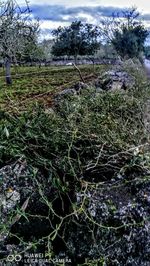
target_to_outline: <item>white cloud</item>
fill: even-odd
[[[139,12],[143,14],[150,14],[150,1],[148,0],[114,0],[59,0],[30,0],[29,4],[30,5],[32,10],[32,5],[41,6],[41,11],[39,7],[39,16],[42,19],[40,27],[42,31],[49,35],[50,33],[47,31],[49,30],[58,28],[60,26],[67,26],[71,20],[72,17],[82,19],[86,19],[87,22],[91,23],[96,24],[97,20],[97,17],[96,10],[94,14],[91,8],[91,13],[89,7],[97,7],[97,6],[102,7],[109,7],[108,10],[120,8],[130,8],[134,6],[136,6],[137,7]],[[64,12],[65,8],[63,7],[78,7],[78,11],[75,12],[77,13],[72,13],[68,11],[68,14]],[[146,18],[148,19],[143,20],[144,24],[147,28],[150,28],[150,21],[148,17]],[[53,6],[52,10],[51,11],[49,7],[45,12],[42,11],[42,7],[46,6]],[[83,8],[80,9],[80,7],[84,7],[88,7],[89,8],[89,12],[84,12]],[[24,5],[25,1],[26,0],[17,0],[19,4]],[[56,21],[52,18],[54,17],[55,19],[55,13],[56,15]],[[57,8],[58,10],[58,15],[60,16],[57,16]],[[61,5],[58,8],[57,5]],[[63,17],[64,21],[61,21]],[[61,11],[61,7],[62,8],[62,14]],[[43,19],[45,18],[46,20]]]
[[[86,22],[89,23],[93,24],[97,24],[97,19],[94,19],[92,15],[80,12],[81,13],[78,13],[79,18],[81,19],[83,19],[81,18],[86,19]]]
[[[68,7],[83,6],[108,6],[123,7],[127,7],[136,6],[139,10],[140,11],[144,13],[150,13],[150,1],[148,0],[142,0],[144,1],[138,0],[125,0],[127,1],[121,0],[82,0],[83,1],[79,0],[42,0],[44,1],[38,0],[30,0],[29,5],[34,4],[39,5],[43,5],[47,4],[48,5],[63,5]],[[24,0],[18,0],[19,3],[22,4],[24,3]]]
[[[127,1],[119,0],[109,0],[105,1],[101,1],[101,5],[102,4],[105,6],[110,6],[125,7],[130,7],[134,6],[138,8],[139,10],[140,11],[145,13],[149,13],[150,11],[150,1],[146,0],[140,1],[142,0],[125,0]]]
[[[43,29],[56,29],[60,26],[60,22],[59,21],[55,22],[54,21],[44,20],[45,21],[41,21],[40,24],[40,28]],[[67,22],[61,22],[61,26],[66,26],[70,24]]]
[[[96,0],[81,0],[83,1],[79,0],[50,0],[52,1],[48,0],[42,0],[44,1],[38,0],[30,0],[29,4],[32,5],[30,4],[43,5],[45,4],[50,5],[64,5],[68,7],[83,6],[94,6],[103,4],[104,3],[101,3],[106,1]],[[19,3],[23,3],[24,2],[23,0],[19,0]]]

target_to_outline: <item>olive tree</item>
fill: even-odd
[[[36,41],[36,37],[38,29],[38,22],[33,22],[31,18],[31,13],[27,2],[25,2],[25,7],[21,8],[17,3],[15,0],[8,0],[0,4],[0,56],[3,58],[5,66],[6,72],[6,81],[7,85],[12,83],[11,74],[11,65],[13,62],[17,62],[17,58],[20,58],[23,54],[25,50],[26,45],[27,45],[32,41]]]
[[[53,36],[55,37],[55,41],[53,46],[52,49],[52,54],[55,56],[61,56],[65,55],[69,56],[73,56],[75,61],[75,65],[77,62],[77,56],[80,55],[80,56],[85,55],[92,55],[99,49],[100,45],[99,38],[98,40],[99,34],[98,27],[95,26],[87,23],[85,24],[80,21],[74,21],[70,26],[66,27],[59,27],[58,29],[53,31]]]
[[[119,14],[113,14],[112,18],[102,23],[102,30],[104,34],[113,46],[116,51],[121,57],[122,58],[131,58],[135,57],[139,58],[141,54],[144,50],[144,43],[148,35],[148,32],[140,20],[140,16],[139,12],[137,12],[136,8],[134,8],[124,11],[123,11]]]

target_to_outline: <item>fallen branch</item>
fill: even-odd
[[[84,79],[83,79],[80,69],[75,65],[77,64],[73,63],[74,68],[78,71],[80,78],[83,83],[85,83]]]

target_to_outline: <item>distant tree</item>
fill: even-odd
[[[48,60],[48,61],[52,59],[53,55],[52,54],[52,47],[54,44],[54,40],[53,39],[49,39],[45,40],[45,38],[40,44],[40,46],[44,52],[44,53],[46,56],[46,60]]]
[[[110,42],[106,42],[108,43],[101,44],[101,46],[99,50],[97,52],[95,56],[98,58],[103,59],[112,59],[117,57],[117,54],[114,48]]]
[[[6,71],[6,81],[7,85],[12,83],[11,74],[11,63],[13,62],[17,62],[17,58],[23,56],[24,51],[26,46],[27,45],[31,42],[36,39],[36,35],[38,27],[38,23],[33,23],[31,19],[30,18],[30,10],[26,1],[26,8],[21,9],[15,0],[7,0],[6,2],[2,3],[0,3],[0,55],[4,59]]]
[[[148,35],[148,31],[147,31],[142,23],[139,19],[139,15],[141,15],[137,12],[136,8],[132,8],[132,9],[126,11],[122,11],[120,14],[114,15],[113,16],[112,20],[106,22],[103,22],[104,28],[104,32],[115,49],[119,55],[123,58],[128,58],[139,57],[141,53],[144,49],[144,43]]]
[[[31,64],[31,66],[33,62],[39,63],[39,66],[41,66],[41,62],[45,63],[46,65],[46,62],[52,60],[52,47],[54,43],[55,42],[51,39],[47,39],[49,40],[42,40],[40,43],[35,40],[31,41],[28,45],[25,46],[25,48],[22,59],[25,62],[27,62]]]
[[[150,46],[145,46],[144,50],[144,54],[147,59],[150,59]]]
[[[41,66],[41,62],[46,60],[46,55],[42,46],[37,42],[36,43],[33,39],[33,41],[26,45],[22,56],[21,55],[21,60],[22,60],[27,63],[33,64],[33,62],[35,62],[39,64],[39,68]]]
[[[100,44],[98,39],[99,33],[98,27],[94,26],[90,24],[84,24],[80,21],[74,21],[70,26],[66,27],[60,27],[56,30],[53,31],[53,35],[55,38],[55,42],[52,48],[52,54],[55,56],[64,56],[62,55],[74,56],[75,62],[76,64],[77,62],[77,56],[80,55],[93,55],[98,48],[99,48]]]

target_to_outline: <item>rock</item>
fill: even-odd
[[[68,97],[66,96],[76,94],[76,90],[74,89],[68,88],[70,89],[66,89],[60,92],[55,95],[55,100],[61,100],[63,98]]]
[[[32,242],[33,238],[37,240],[37,242],[41,240],[43,236],[47,236],[54,231],[54,229],[59,222],[58,215],[64,216],[70,212],[71,199],[73,196],[73,192],[70,196],[62,194],[57,187],[52,184],[52,180],[38,171],[36,174],[36,169],[28,165],[25,159],[21,159],[9,165],[4,166],[0,170],[0,179],[1,183],[0,192],[0,209],[1,213],[0,226],[0,256],[1,258],[10,252],[10,245],[13,249],[13,253],[17,251],[18,253],[24,250],[24,244],[18,240],[23,238],[28,243]],[[57,250],[60,249],[63,244],[60,238],[56,236],[54,246]],[[50,208],[50,207],[46,202],[52,203],[53,213]],[[59,214],[55,216],[54,213]],[[58,242],[60,247],[58,249]],[[13,236],[10,236],[12,232]]]
[[[88,89],[89,86],[85,83],[81,82],[76,83],[73,87],[77,92],[81,91],[80,92],[85,89]]]
[[[9,220],[7,219],[16,208],[19,204],[21,199],[21,191],[23,190],[26,183],[26,176],[27,178],[30,172],[28,168],[25,160],[18,160],[16,163],[6,166],[0,169],[1,186],[0,191],[0,197],[1,217],[1,227],[7,224],[7,231],[3,231],[0,238],[0,243],[1,241],[2,243],[9,233],[9,230],[13,222],[13,219]],[[19,181],[22,176],[24,176],[24,181],[19,183],[21,184],[19,185],[18,186]],[[29,185],[28,183],[27,186],[26,192],[30,190]]]
[[[97,94],[102,93],[105,91],[101,88],[97,87],[96,89],[96,93],[99,93]]]
[[[88,85],[82,82],[77,82],[79,83],[75,83],[71,88],[67,88],[56,94],[54,98],[55,103],[57,103],[71,95],[74,95],[79,94],[83,91],[82,90],[88,89],[89,87]]]
[[[127,72],[119,70],[110,70],[112,71],[108,71],[103,74],[102,75],[101,77],[96,80],[95,84],[94,84],[96,88],[99,88],[105,90],[124,90],[133,88],[135,84],[135,82],[134,78],[127,73]]]
[[[19,204],[20,200],[20,193],[16,191],[14,191],[10,189],[10,191],[6,192],[5,196],[3,195],[1,195],[1,205],[3,209],[3,212],[6,213],[8,212],[16,206],[18,202]]]
[[[76,95],[77,93],[75,89],[69,88],[67,89],[65,89],[60,92],[56,94],[55,93],[53,105],[55,111],[59,111],[60,106],[64,100],[68,98],[69,96]]]
[[[46,110],[45,108],[45,113],[51,115],[55,115],[55,112],[53,108],[47,108]]]
[[[141,80],[144,75],[144,70],[139,60],[134,59],[134,60],[130,59],[128,60],[122,61],[118,64],[113,67],[113,69],[105,72],[97,79],[94,81],[89,82],[88,84],[81,82],[79,82],[68,88],[56,94],[54,99],[57,104],[63,99],[67,98],[67,96],[79,94],[84,90],[90,89],[94,88],[96,93],[100,93],[103,91],[109,91],[109,90],[113,91],[117,90],[118,91],[123,91],[132,89],[136,84],[136,80],[134,76],[136,74]]]
[[[116,67],[115,70],[111,70],[106,72],[102,74],[103,75],[93,82],[91,82],[88,84],[82,83],[84,82],[79,82],[75,84],[70,88],[68,88],[56,94],[54,98],[56,105],[59,104],[60,101],[66,98],[71,95],[74,95],[82,93],[83,90],[86,90],[91,88],[95,88],[95,92],[97,93],[101,93],[102,91],[106,91],[110,90],[112,91],[119,90],[119,91],[133,88],[135,84],[135,79],[125,71],[122,69],[120,69],[120,65],[117,69]]]
[[[112,181],[109,183],[98,184],[94,187],[90,186],[85,189],[85,191],[77,193],[77,204],[78,208],[82,207],[84,202],[83,211],[78,214],[75,223],[71,222],[68,228],[69,233],[66,237],[66,242],[69,249],[69,253],[72,253],[72,256],[76,256],[76,259],[83,257],[91,259],[91,260],[101,258],[106,266],[114,265],[115,266],[127,265],[135,266],[133,265],[149,266],[150,256],[150,222],[148,218],[150,209],[150,181],[143,183],[143,179],[141,176],[141,182],[134,180],[133,183],[125,184],[123,180],[118,181],[116,186],[116,181]]]
[[[25,159],[21,159],[16,162],[0,169],[1,187],[0,193],[1,203],[1,223],[0,246],[0,255],[4,254],[11,254],[16,251],[19,252],[25,249],[21,242],[16,243],[16,239],[9,239],[9,232],[15,234],[27,243],[31,243],[33,239],[42,239],[42,237],[50,235],[53,230],[58,227],[61,220],[58,216],[65,217],[64,222],[59,229],[59,235],[63,235],[63,242],[58,236],[52,244],[54,250],[58,256],[63,252],[70,258],[77,263],[82,259],[84,264],[84,259],[93,260],[102,259],[106,266],[115,265],[113,266],[122,265],[140,265],[148,266],[150,259],[150,222],[148,218],[150,211],[150,179],[138,176],[138,178],[131,177],[127,180],[125,175],[118,176],[110,180],[95,184],[83,182],[82,188],[75,195],[75,199],[71,198],[71,195],[68,196],[63,192],[60,197],[60,190],[53,186],[51,182],[40,173],[35,177]],[[49,207],[53,207],[54,214],[50,209],[45,202],[54,203]],[[22,214],[18,217],[17,209],[22,210]],[[42,200],[41,194],[45,196],[46,202]],[[73,204],[73,209],[70,208]],[[65,240],[65,245],[62,244]]]
[[[146,72],[146,73],[149,79],[150,77],[150,60],[146,59],[144,61],[144,65]]]

